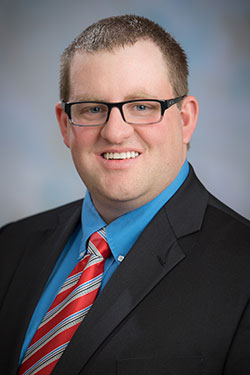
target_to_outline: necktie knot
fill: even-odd
[[[103,227],[103,228],[92,234],[89,239],[88,250],[91,253],[97,254],[100,253],[100,254],[105,260],[111,253],[107,240],[106,236],[105,227]]]

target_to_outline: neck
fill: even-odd
[[[144,204],[136,204],[132,202],[127,202],[121,201],[119,202],[115,201],[116,202],[109,201],[107,205],[103,200],[97,200],[99,199],[92,198],[93,203],[95,207],[99,214],[107,224],[111,223],[119,217],[143,205]]]

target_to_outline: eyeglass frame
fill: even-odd
[[[182,96],[166,100],[150,99],[138,99],[119,102],[112,102],[90,101],[81,101],[69,102],[61,101],[62,108],[67,115],[71,124],[75,126],[84,127],[88,127],[103,126],[108,122],[110,115],[111,110],[115,107],[119,109],[121,115],[124,122],[131,125],[149,125],[159,123],[162,119],[164,114],[167,109],[184,99],[187,95]],[[160,103],[161,107],[161,115],[159,120],[155,122],[147,123],[134,123],[126,121],[125,118],[122,107],[126,104],[135,102],[143,102],[156,102]],[[90,103],[101,104],[106,105],[108,109],[107,114],[106,120],[104,123],[92,125],[81,124],[77,124],[73,122],[71,115],[71,106],[75,104],[80,104],[82,103]]]

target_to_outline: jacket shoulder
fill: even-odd
[[[241,269],[245,269],[248,281],[249,279],[250,253],[250,222],[242,216],[213,196],[209,196],[208,202],[200,234],[202,239],[202,247],[210,250],[211,254],[213,253],[215,258],[224,263],[226,259],[236,267],[236,263]]]
[[[222,215],[225,219],[230,220],[233,222],[238,223],[238,225],[242,224],[243,227],[246,226],[246,230],[250,230],[250,221],[246,218],[241,215],[228,206],[222,202],[217,198],[211,194],[209,194],[208,205],[215,209],[222,218]]]
[[[54,232],[60,228],[64,229],[64,232],[67,231],[67,223],[79,219],[81,210],[82,200],[80,200],[37,214],[8,224],[1,229],[0,234],[0,282],[1,286],[0,301],[3,298],[11,283],[20,263],[29,252],[36,252],[41,243],[51,238]]]

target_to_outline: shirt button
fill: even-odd
[[[81,252],[79,255],[80,259],[81,258],[84,256],[84,252]]]
[[[125,256],[119,255],[118,257],[118,261],[121,262],[123,261],[124,257]]]

